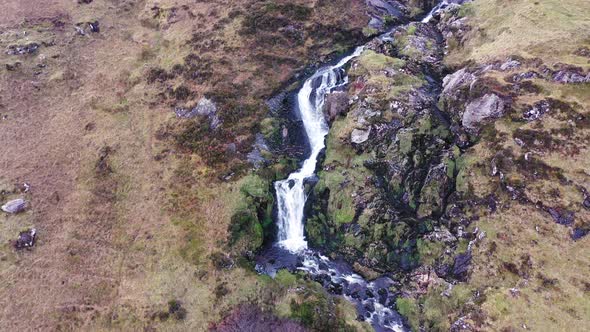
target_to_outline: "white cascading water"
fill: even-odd
[[[349,55],[333,66],[321,69],[305,81],[297,96],[300,114],[311,149],[311,154],[304,162],[302,168],[292,174],[285,180],[275,182],[275,188],[277,196],[278,210],[278,244],[291,252],[298,252],[307,248],[304,231],[304,207],[307,199],[304,189],[304,180],[313,176],[316,168],[318,155],[325,147],[325,137],[328,133],[329,129],[323,114],[323,107],[326,94],[348,83],[348,79],[343,68],[350,60],[360,55],[364,47],[358,47],[353,54]]]
[[[355,304],[359,313],[363,313],[364,320],[370,323],[377,332],[388,331],[401,332],[405,331],[401,316],[392,309],[392,305],[388,302],[392,296],[389,291],[385,291],[386,297],[378,299],[374,294],[389,288],[393,281],[387,277],[382,277],[370,282],[365,281],[362,277],[354,273],[349,267],[340,265],[330,260],[326,257],[307,249],[304,227],[304,209],[307,199],[304,186],[305,180],[314,176],[319,154],[325,147],[325,138],[329,130],[323,114],[323,108],[326,94],[349,83],[343,67],[351,60],[361,54],[365,47],[358,47],[354,53],[342,59],[338,64],[318,70],[315,74],[305,81],[297,96],[298,105],[307,137],[311,147],[310,156],[305,160],[301,169],[291,174],[287,179],[275,182],[278,207],[277,225],[278,229],[278,246],[296,256],[303,258],[302,264],[296,269],[308,272],[313,276],[327,276],[332,285],[336,284],[342,286],[344,297]],[[436,12],[448,5],[448,1],[442,1],[423,19],[422,23],[428,23]],[[383,41],[393,40],[389,32],[377,37]],[[372,296],[358,297],[359,290],[370,291]],[[264,266],[257,266],[261,271],[265,270]]]

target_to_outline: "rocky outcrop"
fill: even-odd
[[[425,80],[423,75],[435,75],[440,72],[442,52],[439,34],[433,24],[413,23],[394,29],[392,37],[375,40],[368,45],[368,50],[353,62],[349,71],[350,83],[347,100],[351,100],[348,110],[338,111],[333,121],[324,164],[314,191],[315,203],[306,227],[310,242],[341,254],[355,264],[357,271],[368,276],[377,271],[410,271],[429,255],[420,243],[431,234],[435,227],[440,230],[438,218],[445,213],[448,195],[454,190],[455,162],[460,150],[452,148],[452,138],[447,121],[436,109],[437,80]],[[441,245],[452,253],[457,238],[451,233]],[[452,255],[447,259],[452,266]]]
[[[191,109],[183,108],[176,108],[175,111],[176,116],[180,118],[190,119],[198,116],[200,117],[207,118],[211,129],[217,129],[221,124],[221,120],[217,113],[217,105],[212,101],[206,98],[201,98],[196,106]]]

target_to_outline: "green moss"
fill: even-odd
[[[273,141],[277,139],[280,139],[280,124],[279,122],[276,118],[270,117],[263,119],[260,124],[260,130],[263,136],[268,140]]]
[[[399,69],[405,65],[405,61],[404,60],[391,57],[375,52],[371,50],[367,50],[361,54],[356,62],[366,71],[381,71],[387,68]],[[358,75],[354,69],[352,75]]]
[[[378,30],[370,27],[364,27],[362,31],[363,35],[367,37],[370,37],[375,35],[378,34]]]
[[[444,243],[437,242],[427,241],[429,240],[417,239],[417,249],[420,257],[420,261],[422,264],[431,265],[444,253],[445,247]]]
[[[397,310],[399,314],[406,318],[407,321],[413,331],[418,331],[420,327],[419,321],[420,313],[420,309],[416,300],[412,298],[397,298],[396,301]]]
[[[232,248],[238,252],[249,251],[255,251],[261,247],[265,239],[271,237],[272,226],[273,222],[272,217],[272,211],[274,200],[270,190],[270,182],[255,173],[242,178],[242,184],[240,188],[241,198],[237,208],[232,216],[229,228],[229,243]]]
[[[441,287],[430,290],[423,300],[422,312],[422,316],[424,320],[424,328],[430,331],[449,331],[451,322],[457,317],[458,312],[472,296],[471,290],[466,285],[458,285],[453,287],[449,297],[439,295],[445,290]]]
[[[247,196],[259,198],[263,198],[269,196],[269,182],[261,177],[257,175],[252,174],[245,177],[242,181],[241,192]]]
[[[291,273],[287,270],[286,269],[282,269],[277,272],[275,279],[281,286],[286,287],[291,287],[297,283],[297,276]]]
[[[400,130],[397,135],[397,138],[399,142],[399,149],[400,153],[406,155],[415,150],[415,147],[413,146],[414,134],[412,131],[406,130]]]

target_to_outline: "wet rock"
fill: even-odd
[[[27,203],[24,199],[20,198],[18,199],[12,200],[3,205],[2,206],[1,208],[3,212],[14,214],[22,212],[26,209],[27,205]]]
[[[586,209],[590,209],[590,196],[588,197],[586,197],[583,202],[582,205],[583,203],[583,205]]]
[[[574,221],[574,213],[570,211],[559,209],[551,208],[547,208],[547,211],[551,216],[556,223],[563,225],[572,225]]]
[[[453,267],[452,269],[452,273],[457,279],[462,280],[466,279],[472,259],[472,256],[470,252],[460,254],[455,257]]]
[[[348,93],[336,91],[327,95],[325,101],[324,113],[326,117],[328,122],[332,122],[340,115],[345,114],[348,108],[349,102],[347,94]]]
[[[373,312],[375,311],[375,307],[373,302],[371,301],[366,301],[368,302],[364,304],[364,306],[365,310],[369,312]]]
[[[40,46],[38,43],[33,42],[21,45],[13,45],[9,46],[7,52],[6,50],[6,54],[11,55],[19,55],[32,54],[34,53],[38,50]]]
[[[354,129],[351,134],[351,142],[357,144],[361,144],[367,141],[369,138],[371,132],[371,128],[365,130],[359,129]]]
[[[505,111],[505,102],[500,97],[495,94],[487,94],[471,102],[467,105],[465,113],[463,114],[462,123],[465,128],[472,130],[477,130],[481,123],[489,119],[493,119],[501,117]]]
[[[542,101],[537,102],[529,109],[523,113],[523,118],[528,121],[533,121],[538,119],[550,111],[551,107],[550,103],[546,100],[542,100]]]
[[[19,235],[17,239],[14,244],[14,247],[19,250],[22,249],[29,248],[33,246],[34,246],[36,239],[36,231],[34,228],[19,233]]]

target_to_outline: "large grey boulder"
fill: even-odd
[[[470,102],[467,106],[464,115],[463,113],[462,123],[464,127],[470,130],[477,130],[481,123],[489,119],[493,119],[501,117],[505,111],[505,102],[500,97],[495,94],[486,94],[486,95]]]
[[[20,198],[18,199],[12,200],[1,206],[2,211],[13,214],[19,213],[25,210],[27,205],[26,201],[24,199]]]

